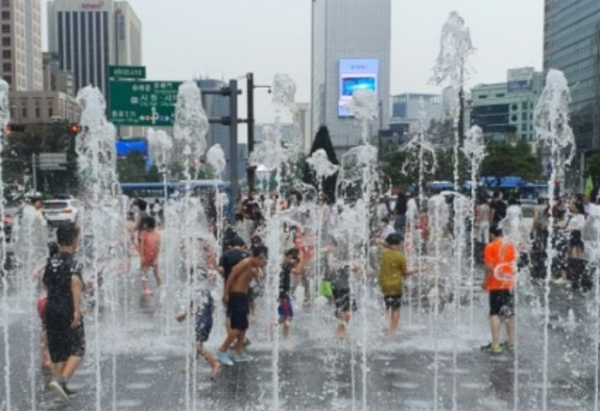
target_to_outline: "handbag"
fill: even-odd
[[[322,280],[320,283],[319,288],[319,295],[320,295],[327,298],[331,298],[333,295],[333,291],[331,282],[326,280]]]

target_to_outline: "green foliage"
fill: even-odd
[[[541,162],[538,156],[532,153],[530,146],[525,142],[518,142],[515,146],[503,143],[494,143],[488,144],[487,148],[488,154],[482,163],[481,172],[481,176],[492,176],[498,178],[509,176],[519,176],[527,180],[535,181],[541,178],[542,170]]]
[[[586,159],[586,168],[585,170],[586,176],[592,177],[593,181],[598,181],[600,178],[600,154],[595,154]]]
[[[327,127],[323,126],[317,132],[310,152],[309,157],[315,152],[320,149],[324,149],[329,160],[332,164],[339,165],[339,162],[335,153]],[[335,195],[338,173],[328,178],[324,179],[322,186],[322,190],[323,192],[331,202],[335,201]],[[319,187],[319,182],[308,164],[305,161],[304,166],[303,179],[305,183],[312,185],[318,189]]]
[[[31,188],[32,168],[32,155],[42,153],[67,153],[66,171],[47,171],[37,170],[38,182],[38,190],[42,190],[49,195],[63,193],[76,193],[78,184],[77,175],[77,156],[75,152],[75,137],[68,133],[68,124],[63,121],[51,124],[35,125],[27,125],[25,130],[21,132],[13,132],[7,136],[2,154],[4,178],[5,184],[25,184],[25,180],[29,180],[29,188]]]
[[[146,170],[146,160],[144,156],[141,152],[133,151],[126,158],[117,160],[117,171],[119,175],[120,182],[127,183],[146,182],[148,174]]]

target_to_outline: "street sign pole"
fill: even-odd
[[[33,188],[34,192],[37,192],[37,172],[36,155],[37,154],[33,153],[31,163],[32,161],[32,170],[33,184]]]
[[[229,85],[230,95],[229,99],[230,111],[229,115],[231,120],[230,129],[230,180],[233,191],[233,195],[234,201],[237,201],[237,196],[239,191],[238,170],[238,122],[239,124],[238,115],[238,85],[237,80],[230,80]]]

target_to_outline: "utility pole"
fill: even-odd
[[[36,155],[37,154],[33,153],[31,163],[32,167],[33,187],[34,192],[37,192],[37,162]]]
[[[247,163],[247,182],[249,191],[254,190],[255,182],[255,167],[249,163],[249,156],[254,150],[254,128],[255,124],[254,111],[254,78],[253,73],[247,73],[246,77],[247,81],[247,134],[248,138],[247,145],[248,158]]]
[[[238,85],[237,80],[233,79],[229,83],[229,89],[230,93],[229,102],[230,108],[229,112],[230,120],[230,137],[229,141],[230,145],[230,180],[234,193],[234,202],[239,192],[238,167],[238,125],[239,121],[238,116]]]

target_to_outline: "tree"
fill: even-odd
[[[600,178],[600,154],[596,154],[589,157],[586,161],[585,176],[588,177],[592,177],[592,181],[598,181]]]
[[[117,163],[117,171],[119,175],[119,180],[122,182],[132,183],[147,182],[146,159],[142,153],[137,151],[133,151],[128,156],[123,159],[119,159]]]
[[[486,176],[491,176],[500,179],[507,176],[518,176],[527,180],[537,180],[541,177],[542,171],[541,161],[537,155],[533,154],[529,145],[525,141],[521,141],[514,145],[502,143],[492,143],[487,145],[488,154],[481,166],[481,175]]]
[[[321,126],[317,133],[310,152],[309,157],[315,152],[320,149],[323,149],[326,153],[329,161],[335,165],[339,165],[339,162],[335,153],[328,130],[326,126]],[[336,174],[323,180],[322,189],[323,192],[331,202],[335,201],[335,194],[338,174]],[[304,182],[312,185],[318,189],[320,185],[314,173],[305,161],[304,168]]]

